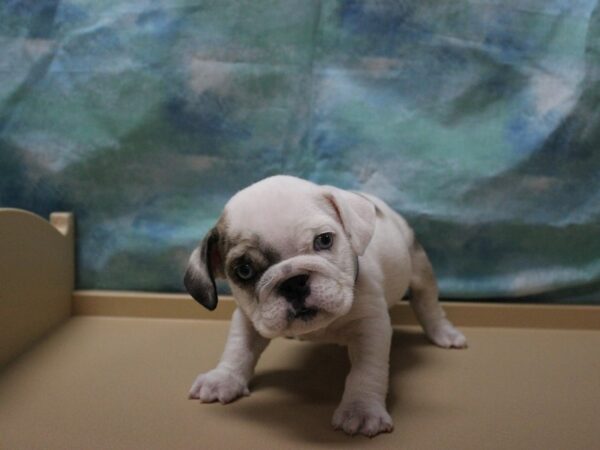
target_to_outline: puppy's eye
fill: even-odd
[[[315,238],[314,243],[314,248],[316,251],[327,250],[331,248],[333,244],[333,233],[328,232],[319,235]]]
[[[254,277],[255,273],[254,269],[253,268],[250,264],[241,264],[235,268],[235,272],[236,276],[240,278],[242,280],[249,280]]]

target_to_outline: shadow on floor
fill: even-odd
[[[234,403],[225,414],[240,414],[244,420],[259,423],[267,429],[288,430],[292,437],[301,438],[303,442],[342,443],[347,445],[351,442],[343,433],[334,431],[330,425],[332,415],[342,396],[345,379],[350,367],[346,348],[337,345],[308,343],[295,349],[299,353],[291,368],[258,372],[250,384],[252,401],[242,399]],[[396,381],[390,385],[387,402],[389,412],[394,416],[394,409],[402,404],[402,374],[418,366],[420,361],[416,348],[431,345],[422,333],[402,330],[394,330],[390,360],[390,378]],[[280,395],[260,396],[266,390],[277,390]],[[363,439],[356,439],[356,444],[364,443]]]

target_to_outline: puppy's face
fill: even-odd
[[[328,187],[323,187],[291,177],[272,177],[251,186],[235,195],[228,203],[218,223],[209,233],[201,245],[192,255],[185,279],[186,286],[194,298],[211,310],[216,306],[216,293],[214,289],[214,277],[226,277],[236,301],[259,333],[268,339],[280,336],[299,336],[327,326],[334,320],[348,313],[352,305],[354,284],[358,268],[358,256],[363,253],[373,232],[375,217],[374,206],[366,199],[358,195]]]

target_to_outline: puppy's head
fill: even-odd
[[[199,247],[192,253],[184,280],[187,291],[200,303],[212,311],[218,303],[214,279],[220,277],[227,278],[237,303],[251,321],[258,332],[269,339],[279,336],[299,336],[322,328],[349,312],[353,302],[358,256],[363,254],[373,234],[375,225],[375,207],[369,200],[357,194],[287,176],[276,176],[261,181],[239,192],[228,202],[218,223],[206,236]]]

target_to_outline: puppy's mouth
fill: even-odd
[[[318,309],[314,308],[306,307],[301,307],[298,309],[292,309],[288,310],[288,320],[290,321],[298,319],[307,322],[313,319],[318,313]]]

